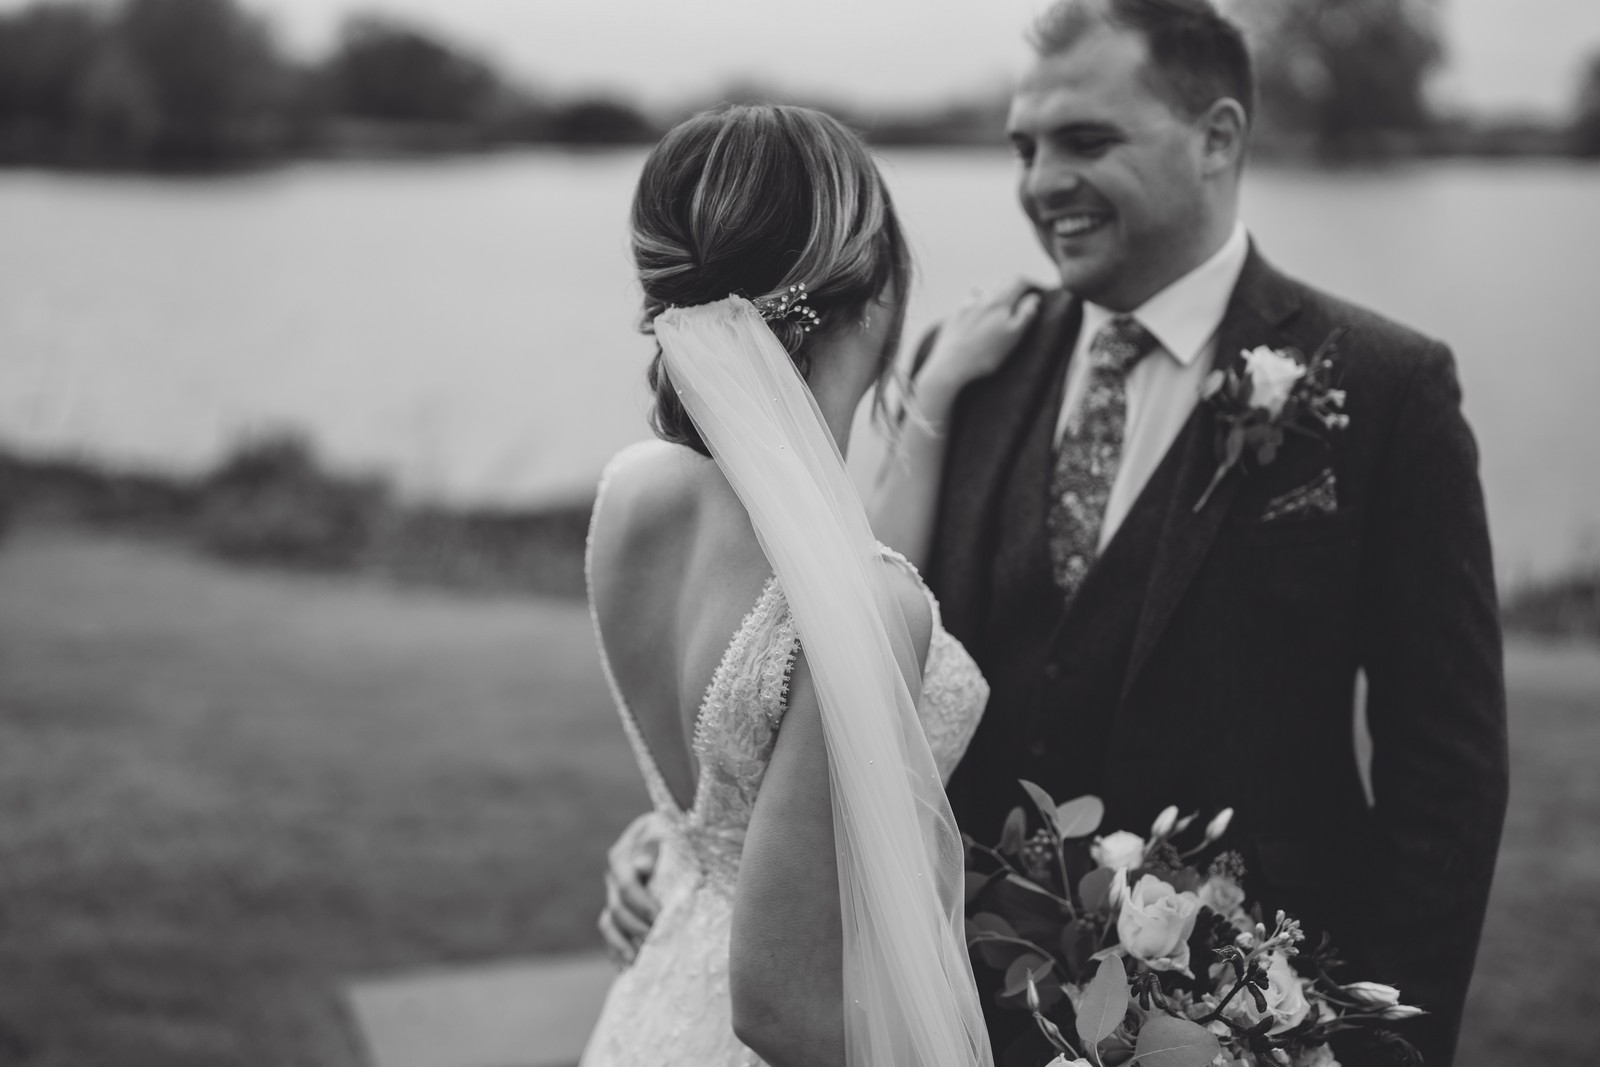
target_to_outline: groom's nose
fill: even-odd
[[[1082,177],[1074,167],[1060,162],[1041,161],[1024,174],[1022,185],[1024,199],[1042,208],[1049,208],[1054,202],[1068,200],[1079,190],[1082,184]]]

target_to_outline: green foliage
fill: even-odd
[[[1443,59],[1438,0],[1235,0],[1228,8],[1247,29],[1256,61],[1261,99],[1261,131],[1266,140],[1308,138],[1321,153],[1338,156],[1378,155],[1412,141],[1433,124],[1425,94],[1426,80]]]
[[[502,91],[498,77],[485,62],[431,38],[416,29],[382,16],[356,16],[346,23],[338,49],[326,66],[335,110],[342,114],[382,120],[441,122],[471,122],[486,119]]]
[[[1578,95],[1571,132],[1572,147],[1576,154],[1590,158],[1600,158],[1600,53],[1596,53],[1589,61]]]
[[[1221,1046],[1216,1037],[1206,1029],[1190,1021],[1162,1014],[1153,1014],[1144,1023],[1139,1032],[1135,1049],[1135,1059],[1147,1067],[1207,1067],[1221,1053]]]
[[[1109,956],[1101,960],[1095,975],[1084,991],[1083,998],[1077,1008],[1075,1022],[1077,1032],[1086,1047],[1093,1047],[1112,1034],[1121,1024],[1129,1006],[1129,986],[1121,957]]]
[[[385,17],[358,16],[349,21],[333,54],[321,65],[297,65],[284,58],[262,21],[235,0],[49,0],[0,16],[0,162],[94,165],[207,167],[274,158],[309,149],[335,152],[457,150],[509,143],[615,144],[652,141],[661,131],[652,121],[625,103],[599,98],[547,102],[511,85],[486,61],[415,27]]]
[[[204,545],[221,556],[239,559],[275,561],[315,567],[346,567],[356,562],[371,545],[388,510],[388,491],[381,482],[328,475],[319,465],[307,441],[295,435],[278,435],[247,442],[205,480],[199,524]]]

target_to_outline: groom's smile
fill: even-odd
[[[1008,133],[1020,162],[1018,196],[1043,248],[1057,265],[1063,286],[1077,295],[1116,310],[1130,310],[1208,257],[1216,228],[1205,194],[1203,171],[1204,133],[1195,123],[1178,114],[1156,87],[1146,42],[1140,34],[1101,23],[1088,27],[1067,49],[1039,58],[1019,84],[1008,116]]]

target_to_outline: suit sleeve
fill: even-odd
[[[1460,391],[1452,355],[1437,343],[1419,361],[1401,400],[1387,453],[1381,457],[1371,509],[1364,665],[1369,680],[1368,717],[1373,746],[1378,908],[1367,948],[1380,973],[1366,976],[1398,984],[1404,1001],[1425,1007],[1431,1014],[1397,1028],[1421,1050],[1429,1067],[1446,1067],[1451,1061],[1482,927],[1506,807],[1508,764],[1502,649],[1491,553],[1475,442],[1460,410]]]

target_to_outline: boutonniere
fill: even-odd
[[[1202,399],[1216,411],[1217,426],[1216,447],[1218,466],[1210,483],[1192,510],[1199,513],[1228,473],[1249,459],[1261,467],[1273,463],[1288,434],[1293,433],[1323,441],[1325,433],[1347,427],[1350,418],[1342,412],[1346,392],[1332,387],[1330,380],[1338,341],[1346,331],[1343,327],[1334,330],[1309,359],[1296,348],[1275,349],[1264,346],[1243,352],[1243,373],[1235,366],[1213,370],[1203,385]]]

